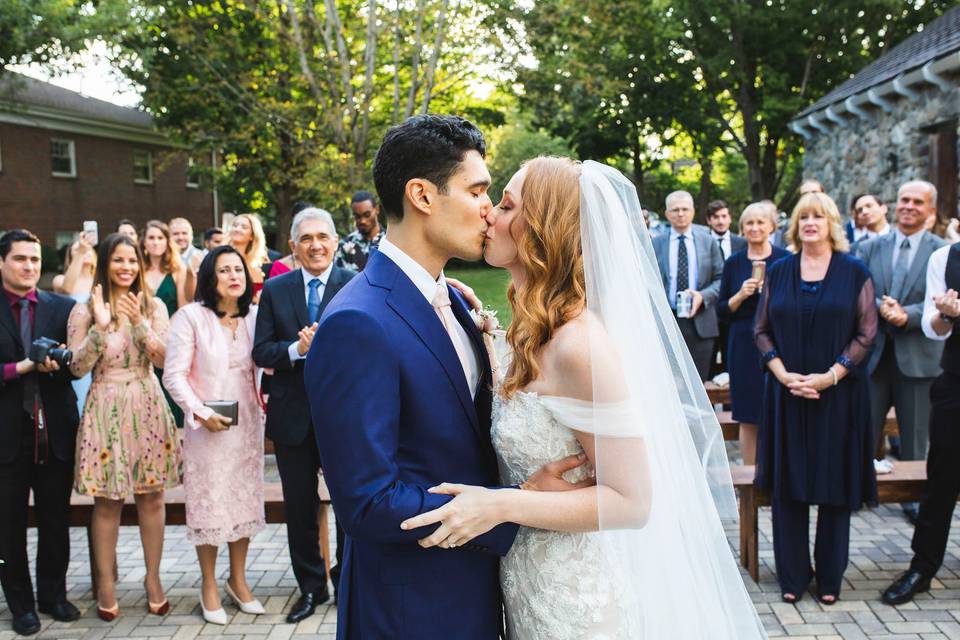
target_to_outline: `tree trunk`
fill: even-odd
[[[711,178],[712,170],[712,161],[708,154],[703,155],[705,156],[698,159],[701,170],[700,188],[697,196],[696,209],[705,216],[706,206],[712,200],[713,186]]]

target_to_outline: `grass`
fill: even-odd
[[[509,272],[503,269],[483,268],[455,269],[445,270],[445,275],[462,281],[473,289],[486,307],[494,309],[498,312],[497,316],[502,327],[506,328],[510,323],[512,316],[511,309],[506,297],[509,280]]]

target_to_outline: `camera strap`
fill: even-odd
[[[35,371],[23,377],[23,407],[33,420],[35,447],[34,456],[36,464],[42,464],[47,461],[48,451],[48,439],[45,416],[39,391],[39,374]],[[18,303],[20,307],[20,335],[25,357],[30,355],[32,341],[33,328],[29,311],[29,305],[30,301],[26,298],[21,298]]]
[[[35,398],[35,403],[33,416],[34,426],[34,438],[35,442],[34,453],[34,463],[40,465],[44,464],[48,461],[49,453],[49,439],[45,416],[45,412],[39,394]]]

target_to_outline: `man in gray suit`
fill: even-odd
[[[686,191],[675,191],[666,197],[666,216],[671,226],[669,232],[656,236],[652,240],[670,306],[676,314],[678,293],[688,291],[693,299],[689,318],[677,318],[679,327],[702,380],[707,380],[715,340],[719,334],[715,303],[718,297],[723,265],[723,260],[718,244],[705,227],[693,225],[694,203],[692,196]]]
[[[872,405],[871,410],[875,441],[879,443],[885,417],[891,405],[895,407],[900,432],[902,460],[921,460],[926,459],[930,408],[929,395],[932,382],[941,372],[939,365],[943,344],[925,337],[920,326],[926,291],[926,267],[931,254],[946,243],[942,239],[924,230],[927,219],[936,214],[936,188],[927,181],[910,181],[899,188],[896,209],[897,226],[895,231],[857,244],[855,252],[867,265],[872,275],[876,293],[880,324],[873,351],[867,365],[871,378]],[[909,519],[914,520],[916,516],[916,504],[904,504],[904,511]]]

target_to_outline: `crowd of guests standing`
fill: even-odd
[[[666,292],[698,372],[705,381],[724,367],[729,378],[732,418],[739,423],[743,463],[756,465],[756,483],[772,493],[774,555],[783,601],[796,603],[815,579],[815,596],[827,606],[838,600],[848,559],[851,512],[877,501],[876,474],[890,473],[894,465],[885,457],[884,423],[891,407],[895,409],[900,437],[891,439],[891,453],[900,460],[927,460],[928,490],[925,502],[902,504],[905,515],[916,526],[911,567],[882,594],[887,604],[901,604],[927,588],[943,561],[952,511],[960,490],[960,484],[949,470],[960,457],[960,439],[947,427],[947,414],[958,409],[960,347],[952,331],[960,315],[960,253],[955,220],[947,226],[937,218],[937,190],[931,183],[915,179],[899,186],[892,225],[887,206],[877,194],[861,193],[851,199],[848,223],[817,180],[806,180],[785,228],[778,228],[778,208],[770,201],[751,203],[739,216],[741,236],[731,235],[729,210],[721,200],[707,206],[705,227],[693,224],[694,202],[689,192],[672,192],[665,201],[669,230],[654,234],[653,243]],[[814,559],[810,559],[808,538],[810,506],[818,507]]]
[[[0,236],[0,273],[7,304],[0,305],[0,408],[14,426],[0,430],[0,579],[16,633],[27,635],[40,631],[39,611],[63,622],[77,619],[81,613],[67,598],[65,579],[69,555],[68,523],[72,491],[95,499],[91,527],[97,616],[109,622],[122,614],[115,592],[116,549],[123,503],[132,497],[136,506],[145,566],[144,585],[148,612],[162,617],[171,610],[160,577],[165,521],[164,491],[183,484],[188,539],[195,545],[202,576],[199,603],[206,622],[227,624],[215,567],[220,546],[229,547],[229,573],[222,590],[245,614],[265,613],[245,577],[249,541],[264,525],[264,430],[273,441],[284,494],[290,558],[302,594],[287,616],[290,623],[300,622],[330,597],[325,565],[320,553],[318,477],[320,465],[303,384],[303,363],[324,306],[362,266],[383,235],[373,194],[360,191],[351,202],[357,230],[340,241],[331,214],[302,202],[295,207],[287,257],[268,250],[260,220],[253,214],[235,215],[230,230],[207,229],[202,248],[193,245],[193,229],[187,219],[150,220],[141,227],[122,219],[113,233],[98,239],[85,234],[67,248],[63,273],[53,279],[54,294],[40,289],[41,257],[39,238],[27,230],[12,230]],[[30,577],[26,543],[28,498],[32,490],[38,530],[36,595]],[[35,343],[43,337],[52,341],[44,352]],[[335,587],[339,562],[331,571]]]

